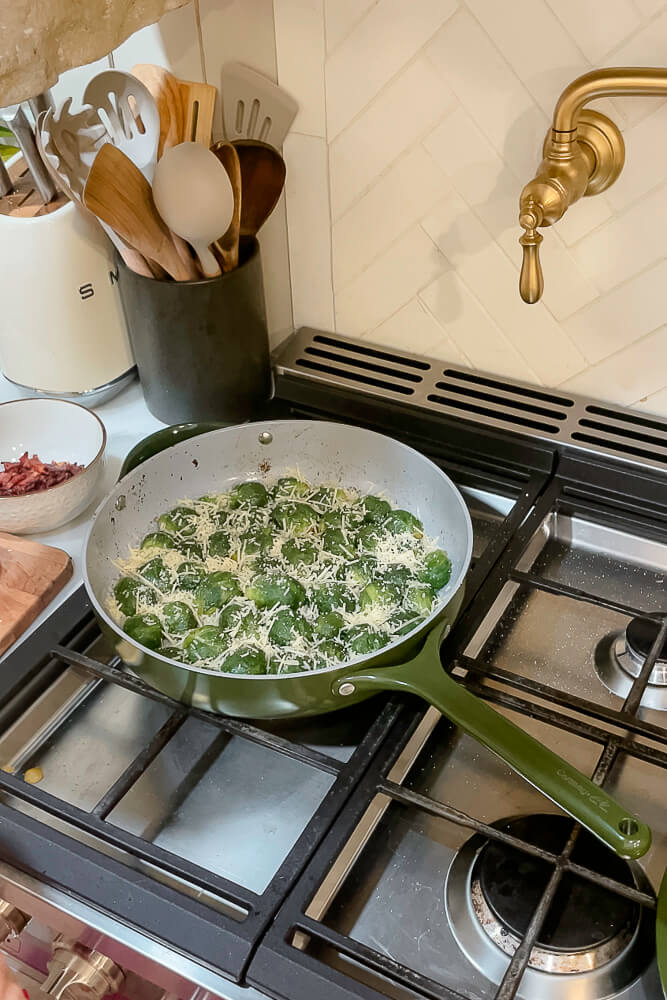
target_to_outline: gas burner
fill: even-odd
[[[622,994],[641,975],[647,992],[631,995],[651,997],[656,969],[653,959],[653,916],[637,904],[593,882],[570,873],[564,873],[532,953],[517,996],[540,996],[541,1000],[563,998],[563,975],[568,975],[567,987],[588,1000]],[[470,961],[495,984],[500,983],[511,957],[519,946],[553,871],[551,862],[498,842],[475,834],[457,854],[450,867],[445,890],[446,911],[455,937]],[[571,861],[603,876],[626,885],[651,890],[639,867],[625,862],[585,831],[580,831]],[[574,825],[568,817],[555,815],[531,815],[500,821],[494,825],[501,831],[558,856],[563,849]]]
[[[608,689],[622,698],[626,697],[635,678],[639,675],[659,630],[659,623],[647,618],[637,617],[630,621],[625,631],[606,636],[598,645],[595,652],[595,664],[598,675]],[[649,682],[642,698],[642,706],[659,710],[667,710],[667,641],[663,646],[649,678]]]

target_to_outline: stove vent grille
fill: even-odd
[[[580,397],[567,395],[468,369],[445,367],[438,360],[370,344],[358,340],[303,327],[279,349],[275,361],[277,376],[299,377],[344,389],[506,430],[612,455],[625,461],[667,470],[667,420],[642,415],[634,411],[607,407]]]

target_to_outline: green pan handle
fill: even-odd
[[[667,996],[667,869],[664,874],[658,896],[656,922],[656,947],[658,967],[661,983],[666,998]]]
[[[119,480],[145,461],[170,447],[190,438],[230,425],[226,423],[199,423],[187,423],[168,426],[157,431],[139,441],[126,456],[119,474]]]
[[[651,843],[650,829],[571,765],[530,736],[450,677],[441,666],[440,655],[442,628],[441,624],[430,632],[422,649],[412,660],[397,666],[351,672],[337,679],[333,686],[335,695],[349,696],[357,692],[392,690],[415,694],[425,699],[445,716],[480,743],[495,753],[524,778],[623,857],[635,859],[645,854]]]

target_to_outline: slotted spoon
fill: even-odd
[[[93,107],[107,130],[109,141],[124,153],[139,169],[147,180],[151,183],[156,162],[160,133],[160,118],[156,103],[146,86],[131,74],[117,70],[106,70],[91,79],[84,92],[83,101]]]

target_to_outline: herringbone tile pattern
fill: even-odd
[[[273,0],[279,81],[289,82],[302,109],[284,151],[294,180],[287,191],[287,216],[295,322],[337,327],[341,332],[550,386],[560,385],[592,396],[667,415],[667,104],[657,99],[617,99],[605,108],[624,130],[627,148],[626,171],[605,195],[579,202],[544,238],[545,297],[539,305],[526,307],[518,297],[517,195],[534,171],[556,97],[571,79],[595,65],[667,64],[667,3],[654,0],[312,0]]]

